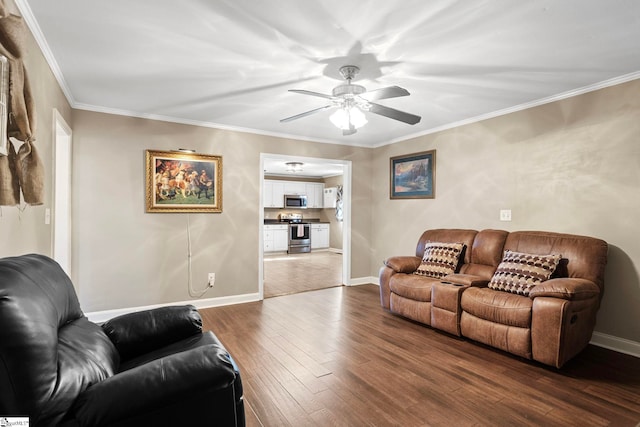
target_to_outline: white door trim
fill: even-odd
[[[71,206],[72,152],[72,130],[57,109],[53,109],[53,205],[52,228],[52,256],[71,278],[72,251],[71,244]]]

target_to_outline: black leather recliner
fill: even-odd
[[[0,416],[29,416],[31,426],[141,426],[148,425],[245,426],[243,394],[239,371],[232,358],[212,332],[202,332],[202,320],[194,306],[173,306],[133,313],[115,318],[102,325],[90,322],[81,311],[71,280],[56,262],[45,256],[32,254],[0,259]]]

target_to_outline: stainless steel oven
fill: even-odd
[[[297,224],[293,222],[289,224],[289,242],[288,253],[306,253],[310,252],[310,224],[301,222]]]
[[[303,222],[302,214],[280,214],[280,222],[289,222],[288,239],[288,253],[307,253],[311,251],[311,241],[310,224]]]

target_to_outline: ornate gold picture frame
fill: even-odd
[[[153,213],[222,213],[222,156],[169,151],[162,151],[146,150],[146,212]]]

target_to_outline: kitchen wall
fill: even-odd
[[[52,254],[52,229],[50,224],[45,224],[45,210],[52,207],[53,161],[53,109],[57,109],[59,113],[67,123],[71,123],[71,109],[54,76],[30,32],[26,31],[26,47],[24,57],[24,62],[30,84],[35,106],[35,139],[34,145],[43,163],[45,172],[44,203],[38,206],[25,206],[23,202],[19,207],[0,206],[0,257],[10,256],[28,253]],[[19,15],[19,11],[11,1],[6,1],[5,6],[13,13]]]
[[[452,227],[477,229],[494,228],[509,230],[543,230],[588,235],[606,240],[610,246],[604,294],[596,325],[596,332],[632,341],[640,347],[640,177],[640,79],[630,82],[519,112],[386,146],[375,149],[373,164],[373,218],[371,274],[391,255],[414,254],[417,240],[425,228]],[[389,157],[436,148],[436,199],[389,200]],[[499,209],[512,209],[512,222],[499,222]]]
[[[203,297],[212,298],[258,293],[259,244],[260,153],[266,153],[346,160],[352,161],[352,278],[368,277],[372,269],[368,250],[371,237],[371,149],[332,144],[315,143],[85,111],[75,110],[73,114],[74,146],[74,252],[73,261],[82,305],[86,312],[140,306],[190,300],[187,285],[187,225],[191,226],[193,287],[200,290],[205,286],[208,272],[216,272],[216,286]],[[223,155],[223,214],[192,214],[144,213],[144,154],[146,149],[173,150],[179,147],[193,148],[199,153]]]

